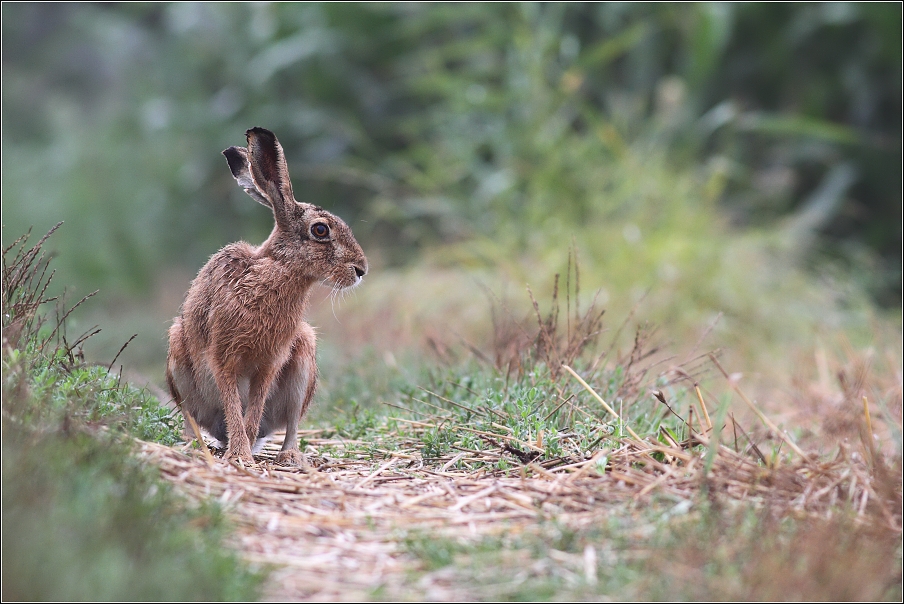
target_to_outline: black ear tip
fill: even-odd
[[[224,155],[233,174],[237,174],[246,168],[246,151],[242,148],[234,146],[222,151],[223,156]]]
[[[269,141],[273,141],[277,139],[274,134],[270,130],[260,127],[254,127],[246,131],[246,139],[250,141],[252,137],[262,138]]]

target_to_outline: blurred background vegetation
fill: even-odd
[[[348,342],[376,347],[374,316],[395,332],[383,345],[445,333],[466,334],[480,283],[501,297],[510,285],[521,306],[525,281],[546,292],[574,244],[581,261],[583,294],[602,288],[601,300],[618,322],[648,289],[645,317],[667,325],[671,339],[699,333],[722,312],[717,344],[737,347],[752,337],[768,349],[828,329],[875,331],[875,316],[891,317],[899,333],[901,294],[901,5],[894,3],[769,4],[179,4],[3,4],[2,197],[4,246],[31,226],[39,235],[61,219],[66,223],[56,236],[58,279],[76,298],[100,287],[93,320],[105,328],[90,354],[109,360],[133,332],[140,335],[121,358],[160,383],[168,323],[196,271],[219,247],[239,239],[260,243],[272,228],[272,216],[235,186],[219,150],[244,142],[244,129],[260,124],[276,132],[285,148],[298,199],[322,205],[348,221],[372,262],[367,284],[332,318],[324,333],[359,330]],[[437,315],[455,321],[455,329],[438,326]]]

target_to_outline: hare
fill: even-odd
[[[297,425],[310,404],[316,387],[315,331],[303,318],[312,285],[321,281],[337,290],[358,285],[368,270],[367,259],[348,226],[341,219],[319,207],[295,201],[283,150],[273,132],[257,127],[246,131],[247,148],[231,147],[222,152],[236,181],[253,199],[272,209],[276,225],[267,240],[257,247],[242,241],[228,245],[212,256],[193,281],[170,331],[166,378],[171,395],[187,420],[189,415],[221,442],[228,443],[225,458],[253,462],[251,443],[257,452],[274,429],[286,428],[286,437],[276,463],[299,465],[303,459],[297,444]]]

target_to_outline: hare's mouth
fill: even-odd
[[[348,268],[352,269],[348,273],[351,278],[353,272],[354,277],[351,282],[345,287],[354,287],[360,284],[367,272],[367,268],[366,264],[362,266],[358,264],[350,264]]]
[[[356,287],[362,282],[367,270],[356,265],[347,265],[343,270],[337,271],[330,275],[322,282],[331,288],[335,291]]]

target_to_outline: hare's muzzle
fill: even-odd
[[[352,287],[359,285],[362,282],[363,278],[367,273],[368,268],[366,261],[363,263],[356,263],[352,264],[354,271],[355,275],[355,279]]]

